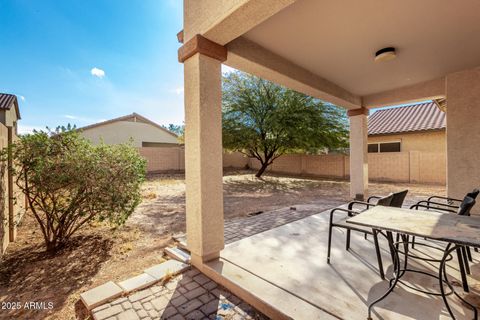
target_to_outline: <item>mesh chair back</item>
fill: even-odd
[[[468,196],[466,196],[462,202],[457,212],[458,215],[470,215],[470,211],[473,206],[474,206],[476,201],[472,198]]]
[[[386,206],[390,206],[393,198],[393,194],[390,194],[389,196],[383,197],[378,200],[377,205]]]
[[[396,207],[401,208],[408,192],[408,190],[404,190],[399,192],[393,193],[393,197],[390,204],[391,207]]]
[[[474,199],[476,199],[478,195],[480,192],[480,190],[477,188],[474,189],[470,192],[466,194],[468,195],[465,195]]]

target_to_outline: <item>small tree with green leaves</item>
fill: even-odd
[[[59,128],[53,132],[38,131],[21,137],[12,147],[12,154],[17,184],[26,196],[30,211],[34,216],[43,235],[47,251],[55,251],[66,244],[74,233],[92,221],[107,221],[115,225],[123,224],[140,202],[140,188],[145,176],[145,161],[132,146],[127,144],[113,145],[93,145],[76,131],[69,128]]]
[[[223,146],[227,149],[241,152],[260,161],[261,167],[255,176],[260,177],[273,161],[287,152],[300,152],[315,153],[329,149],[345,148],[348,144],[348,124],[345,111],[333,105],[324,103],[317,99],[283,87],[263,79],[237,71],[225,75],[223,79],[223,103],[222,108],[223,122]]]

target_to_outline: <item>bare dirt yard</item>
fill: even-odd
[[[150,176],[143,188],[143,202],[129,219],[125,225],[117,228],[99,224],[92,225],[79,232],[70,245],[54,256],[45,255],[41,235],[32,218],[27,214],[18,230],[18,240],[10,245],[0,264],[0,303],[19,302],[23,307],[19,310],[0,309],[0,319],[85,319],[87,315],[79,299],[79,293],[111,280],[121,280],[140,273],[146,268],[163,261],[163,248],[172,242],[171,235],[185,230],[185,186],[183,174],[161,174]],[[339,181],[266,175],[262,180],[255,178],[251,171],[238,171],[224,174],[224,211],[226,220],[247,218],[250,213],[273,210],[285,207],[304,204],[315,205],[322,209],[335,206],[349,200],[349,184],[345,181]],[[370,194],[387,194],[396,190],[410,189],[407,202],[413,202],[432,194],[446,194],[443,186],[412,185],[395,183],[370,183]],[[45,302],[45,307],[39,310],[24,309],[25,302]],[[53,308],[49,308],[48,302],[53,302]]]

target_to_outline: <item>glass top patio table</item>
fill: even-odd
[[[469,303],[456,293],[453,287],[448,280],[446,270],[446,263],[448,255],[453,251],[464,246],[480,247],[480,217],[470,216],[462,216],[450,213],[442,213],[431,211],[425,211],[391,207],[376,206],[357,215],[347,220],[346,222],[372,228],[375,232],[386,231],[394,266],[394,278],[391,279],[389,289],[380,297],[369,304],[368,311],[368,315],[367,319],[371,320],[371,313],[374,305],[384,299],[391,293],[401,277],[408,271],[415,271],[406,267],[407,259],[405,259],[405,265],[402,269],[398,252],[393,240],[392,232],[407,235],[416,236],[446,242],[447,244],[439,268],[439,274],[438,278],[441,291],[441,295],[445,305],[451,317],[455,319],[446,297],[449,294],[453,293],[461,300],[472,309],[474,315],[473,319],[478,319],[478,312],[475,306]],[[445,293],[443,286],[445,282],[450,288],[452,293]],[[408,239],[407,239],[406,249],[408,249]],[[405,250],[406,257],[409,251]]]
[[[347,223],[357,224],[375,229],[422,237],[452,243],[476,247],[480,247],[480,217],[472,216],[461,216],[449,213],[442,213],[431,211],[426,211],[380,206],[376,206],[357,215],[347,220]]]

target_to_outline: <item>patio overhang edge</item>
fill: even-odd
[[[297,1],[298,0],[239,0],[220,3],[216,0],[210,0],[194,1],[184,0],[184,21],[183,40],[188,41],[196,35],[200,34],[214,42],[223,45],[242,35],[265,20]]]
[[[314,97],[330,102],[348,109],[358,109],[361,105],[361,97],[356,95],[337,85],[307,70],[243,37],[240,37],[227,44],[228,53],[227,60],[223,63],[238,70],[244,71]]]

